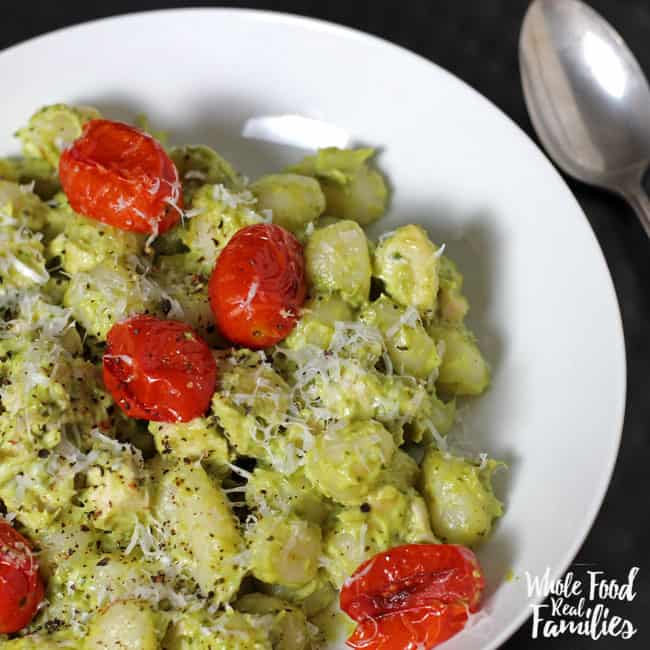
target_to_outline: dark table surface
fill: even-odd
[[[624,323],[628,369],[628,397],[623,441],[612,482],[593,528],[572,567],[579,574],[586,564],[622,580],[633,565],[641,567],[636,582],[637,597],[612,611],[631,620],[639,632],[630,640],[604,639],[596,642],[588,638],[567,635],[554,639],[531,639],[531,626],[529,621],[503,647],[509,650],[526,647],[580,650],[590,648],[650,648],[650,575],[646,561],[650,547],[650,371],[650,339],[646,322],[650,317],[650,245],[633,214],[620,199],[568,179],[600,242],[615,283]],[[177,6],[222,6],[264,8],[318,17],[367,31],[413,50],[451,71],[495,103],[529,134],[534,137],[520,88],[516,43],[527,0],[379,0],[375,2],[304,0],[221,2],[146,2],[142,0],[107,0],[103,2],[32,2],[3,4],[0,34],[0,49],[53,29],[95,18],[132,11]],[[646,0],[590,0],[590,4],[615,26],[638,57],[642,66],[650,75],[650,3]],[[2,101],[11,101],[11,89],[4,89]]]

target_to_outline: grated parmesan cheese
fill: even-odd
[[[246,298],[233,310],[233,314],[236,315],[242,312],[246,312],[249,316],[251,312],[251,305],[256,295],[259,288],[259,282],[256,280],[251,283]]]
[[[389,328],[386,332],[386,337],[390,339],[396,335],[402,327],[407,327],[414,329],[420,325],[421,325],[421,319],[418,310],[413,306],[409,306],[399,318],[394,325]]]
[[[32,180],[30,183],[26,184],[20,184],[19,187],[20,191],[24,194],[30,194],[34,192],[35,184],[35,180]]]
[[[188,170],[184,175],[184,179],[188,180],[197,179],[195,180],[205,181],[207,178],[207,174],[199,170]]]
[[[225,206],[232,209],[242,206],[247,206],[254,205],[257,201],[253,194],[248,189],[238,193],[229,191],[223,184],[214,184],[212,195],[215,200],[220,202]]]

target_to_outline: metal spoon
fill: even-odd
[[[646,79],[637,61],[618,33],[597,13],[579,0],[535,0],[527,11],[520,36],[519,51],[520,68],[526,104],[538,136],[554,161],[568,174],[582,181],[621,194],[636,211],[646,232],[650,238],[650,201],[641,182],[650,162],[650,90]]]

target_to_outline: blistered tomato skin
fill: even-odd
[[[220,330],[230,341],[254,349],[266,348],[283,340],[291,331],[295,325],[306,296],[307,289],[304,256],[302,246],[292,234],[280,226],[269,224],[257,224],[242,229],[236,233],[219,256],[209,283],[210,303]]]
[[[376,619],[369,618],[360,623],[346,643],[350,647],[356,650],[428,650],[452,637],[463,629],[468,618],[467,607],[459,603],[441,603],[389,614]]]
[[[469,613],[478,608],[485,583],[478,561],[472,551],[460,545],[436,544],[413,544],[397,547],[376,555],[361,565],[343,586],[340,596],[340,606],[359,626],[348,642],[349,647],[362,647],[368,650],[404,650],[417,647],[417,643],[424,643],[427,648],[448,638],[462,628]]]
[[[0,634],[8,634],[16,632],[27,626],[31,621],[36,613],[44,595],[43,583],[39,575],[38,562],[32,550],[29,542],[9,524],[4,521],[0,521]]]
[[[217,371],[215,359],[208,345],[187,325],[177,321],[160,319],[150,316],[136,316],[113,326],[107,335],[107,348],[103,358],[103,371],[104,383],[116,402],[126,414],[133,418],[164,422],[185,422],[205,414],[216,386]]]
[[[82,134],[60,157],[59,174],[62,187],[73,209],[86,216],[128,231],[150,234],[164,233],[180,221],[183,204],[182,190],[176,167],[160,144],[145,132],[124,123],[98,119],[89,121],[84,127]]]

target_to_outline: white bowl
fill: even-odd
[[[157,128],[169,129],[174,141],[209,143],[250,175],[279,168],[303,153],[239,137],[244,120],[257,115],[294,113],[327,121],[348,131],[357,141],[381,147],[380,165],[388,174],[394,191],[389,215],[375,229],[383,231],[403,222],[422,222],[466,272],[466,287],[472,304],[471,321],[494,368],[493,385],[484,397],[471,403],[464,421],[467,429],[488,452],[507,461],[510,467],[497,487],[506,504],[506,514],[480,553],[489,584],[485,606],[489,616],[448,643],[449,650],[498,647],[531,613],[524,573],[560,575],[572,560],[592,524],[608,484],[619,446],[625,399],[625,359],[621,322],[612,282],[593,233],[572,194],[544,156],[514,124],[485,99],[445,71],[418,56],[373,37],[322,22],[272,13],[208,9],[148,13],[110,19],[61,30],[0,53],[0,74],[5,92],[0,107],[0,152],[16,150],[11,135],[39,105],[60,101],[96,104],[111,118],[130,118],[144,110]],[[503,580],[510,568],[519,579]]]

